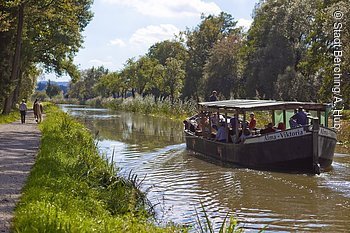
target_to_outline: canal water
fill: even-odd
[[[98,134],[100,140],[98,144],[101,151],[109,156],[114,155],[114,160],[121,169],[120,173],[126,175],[131,171],[143,180],[142,184],[143,190],[147,191],[149,200],[154,204],[160,224],[170,221],[187,225],[196,225],[197,220],[196,213],[203,214],[202,205],[216,228],[221,224],[228,212],[239,221],[239,225],[245,228],[246,232],[257,232],[262,228],[266,227],[265,232],[350,232],[350,155],[335,154],[332,170],[315,176],[310,175],[281,173],[234,167],[224,167],[209,161],[204,161],[186,149],[182,131],[183,127],[181,122],[124,112],[113,112],[106,109],[87,108],[82,106],[62,105],[63,109],[86,124],[93,133]]]

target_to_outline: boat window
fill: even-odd
[[[320,124],[324,126],[327,126],[325,118],[326,117],[325,112],[321,111],[321,115]]]
[[[291,117],[295,114],[295,110],[293,109],[289,110],[286,110],[286,129],[289,129],[290,127],[289,121]]]
[[[274,113],[274,117],[275,121],[274,124],[275,126],[278,125],[279,122],[283,122],[283,111],[281,110],[275,110]]]
[[[275,126],[279,124],[277,123],[283,122],[283,110],[275,110],[274,113],[274,117],[275,121],[274,124]],[[290,110],[286,110],[286,122],[285,120],[286,125],[286,129],[289,129],[290,127],[289,120],[294,114],[294,109]],[[316,114],[317,116],[317,113]]]

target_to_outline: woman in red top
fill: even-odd
[[[248,126],[250,130],[257,128],[256,127],[256,121],[254,113],[251,113],[250,116],[251,120],[250,118],[249,126]]]

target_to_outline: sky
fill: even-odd
[[[88,69],[94,66],[97,67],[102,65],[112,71],[116,71],[122,69],[127,59],[134,57],[137,58],[147,53],[149,47],[158,42],[173,38],[181,31],[195,28],[201,21],[200,17],[202,12],[206,15],[212,14],[216,15],[223,11],[232,15],[238,22],[238,26],[242,26],[248,29],[252,21],[251,15],[254,7],[258,0],[95,0],[91,10],[95,15],[83,33],[84,39],[83,47],[77,54],[74,61],[80,70]],[[50,79],[56,81],[67,81],[71,79],[67,76],[57,77],[53,74],[45,74],[45,80]]]

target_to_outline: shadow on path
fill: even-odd
[[[22,188],[24,187],[26,180],[35,161],[35,157],[38,151],[40,140],[40,132],[34,120],[32,111],[28,111],[26,123],[21,125],[20,121],[8,124],[0,124],[0,232],[10,232],[11,220],[12,222],[14,208],[20,197]]]

